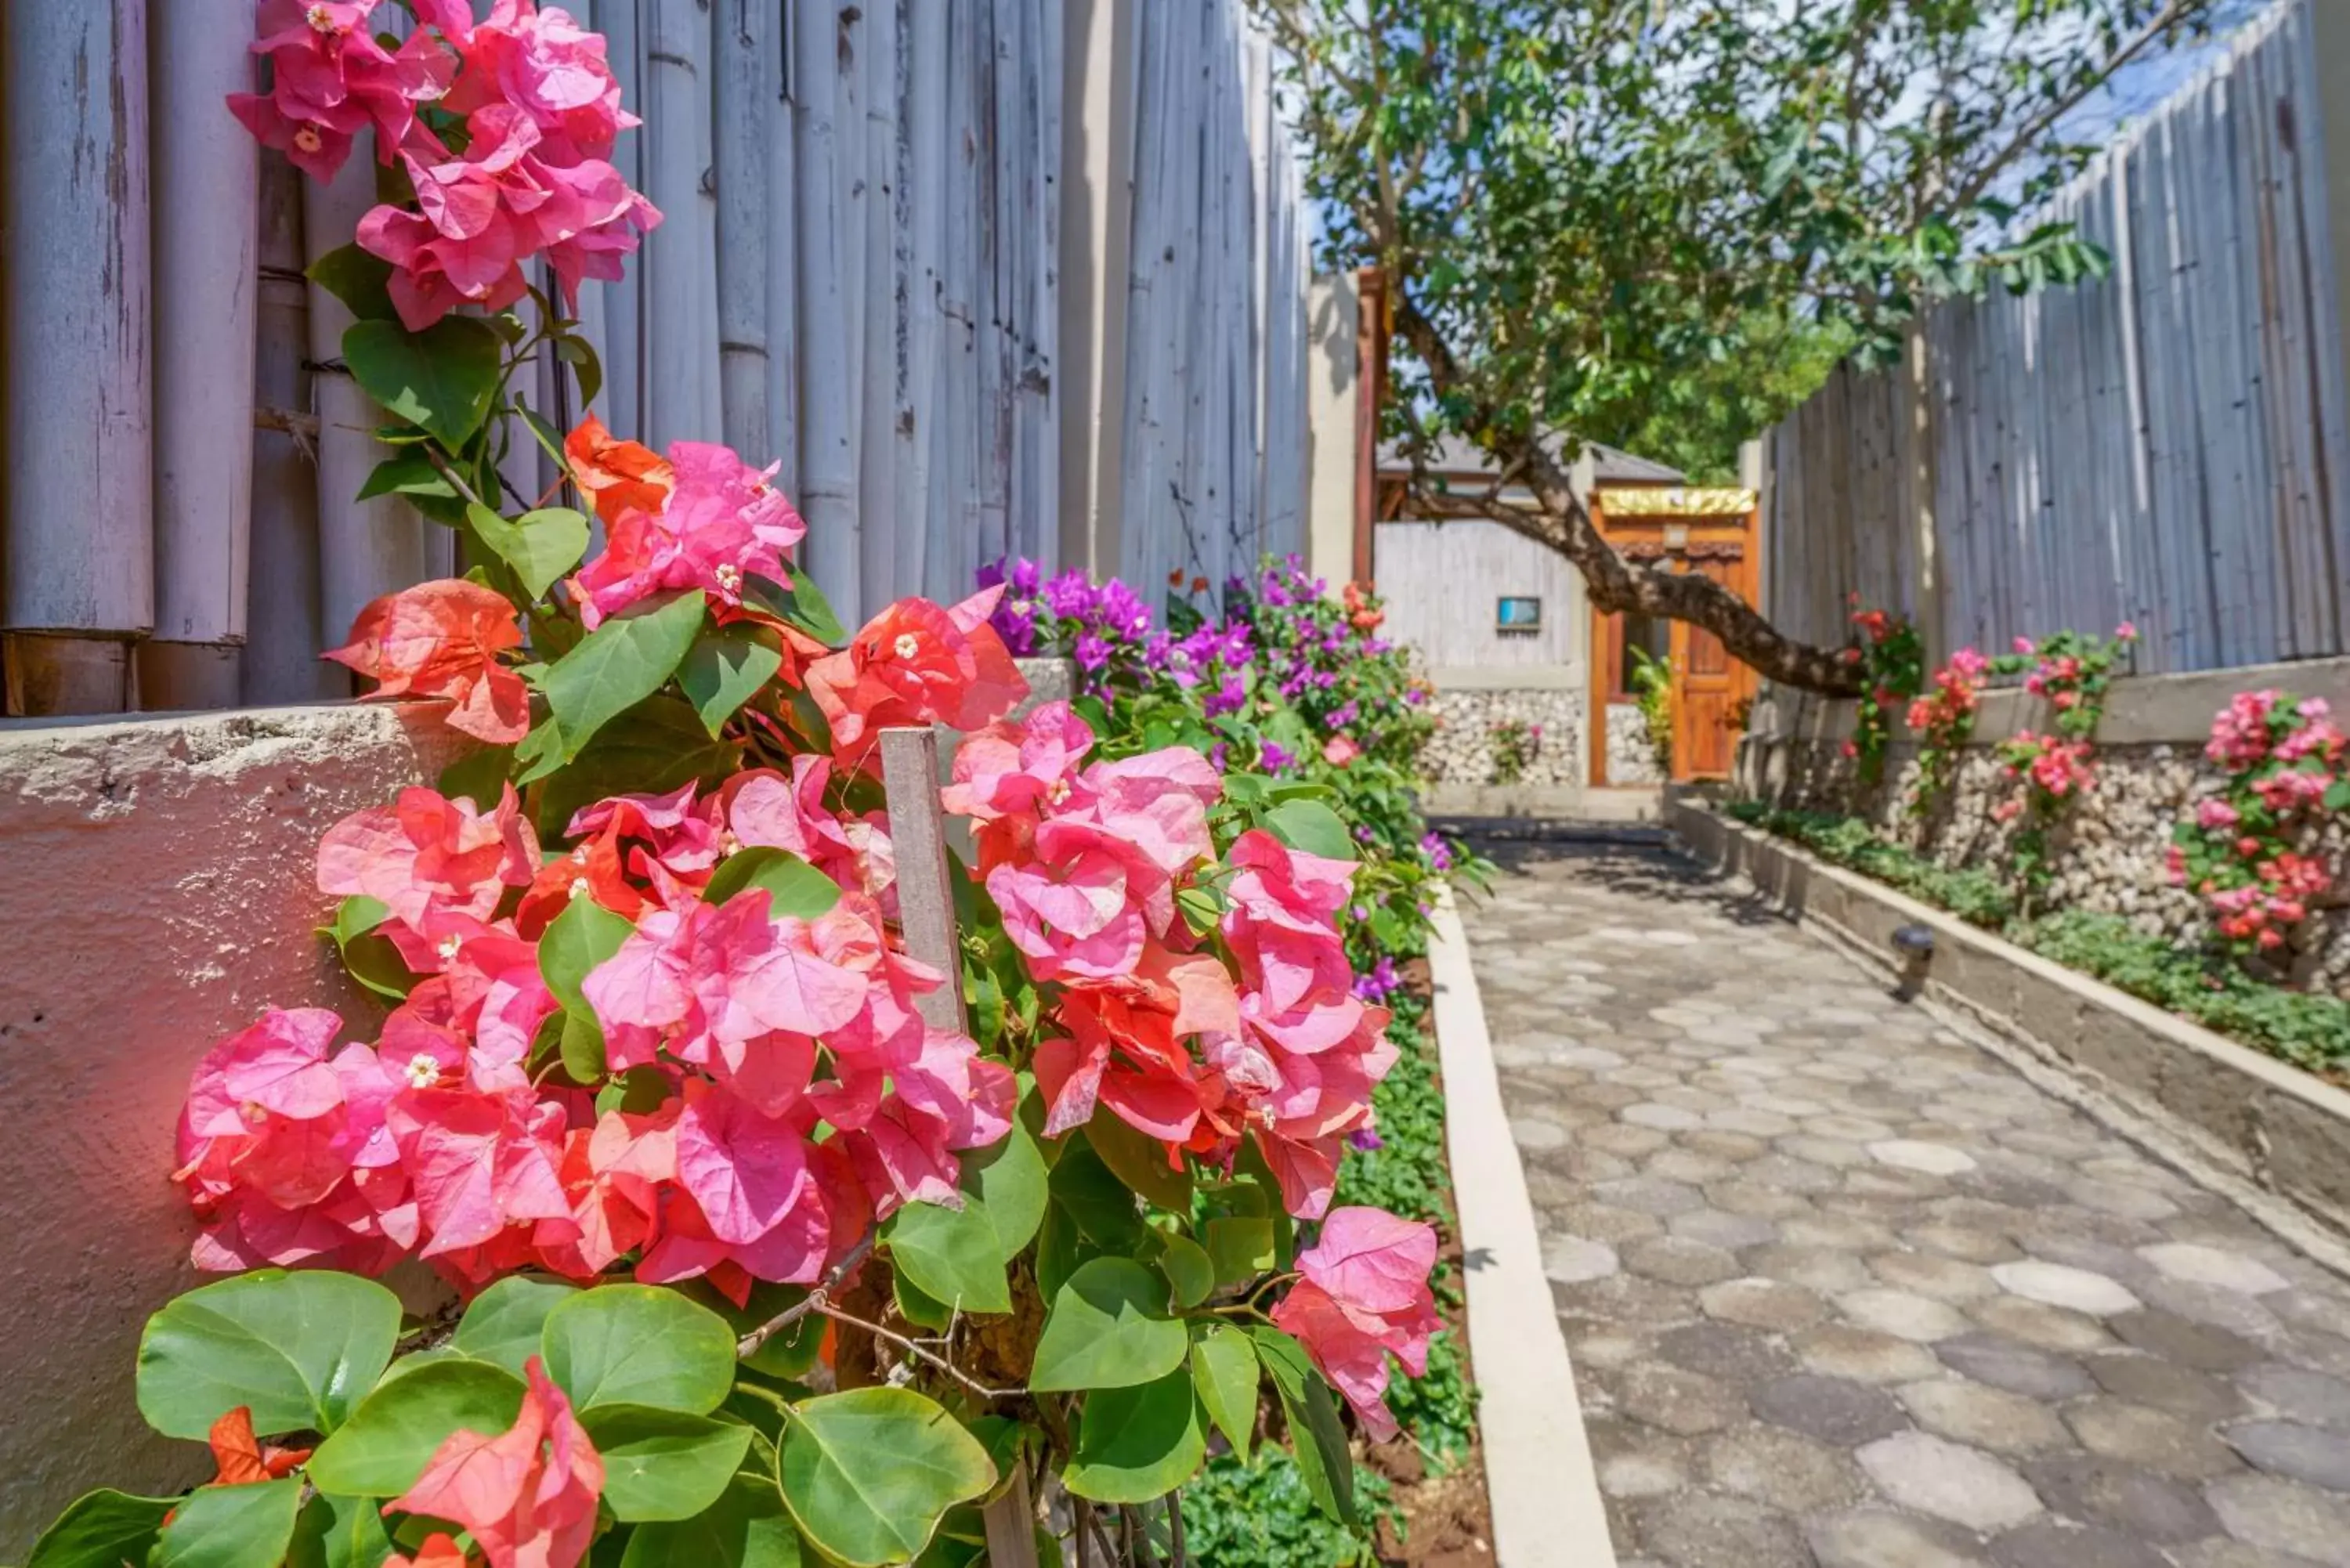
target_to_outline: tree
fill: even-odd
[[[1752,358],[1796,321],[1849,337],[1864,358],[1888,358],[1932,299],[2000,286],[2020,291],[2102,274],[2106,258],[2066,227],[2019,217],[2095,152],[2066,134],[2067,117],[2130,59],[2208,27],[2210,0],[1256,0],[1280,44],[1333,265],[1378,265],[1389,276],[1398,354],[1387,421],[1415,452],[1451,431],[1486,449],[1501,472],[1488,493],[1471,496],[1417,487],[1416,500],[1435,514],[1493,517],[1569,557],[1598,609],[1692,621],[1771,680],[1825,692],[1856,691],[1856,670],[1836,651],[1797,643],[1709,577],[1628,565],[1602,538],[1567,480],[1575,438],[1632,432],[1689,401],[1723,365]],[[1505,484],[1531,493],[1531,505],[1503,500]]]

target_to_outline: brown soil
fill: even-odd
[[[1430,1477],[1420,1450],[1407,1437],[1363,1450],[1363,1460],[1395,1483],[1395,1495],[1405,1517],[1405,1529],[1399,1537],[1391,1523],[1381,1523],[1377,1542],[1383,1568],[1494,1568],[1491,1515],[1481,1443],[1473,1440],[1464,1459],[1447,1474]],[[1401,968],[1406,987],[1421,998],[1431,994],[1430,972],[1425,959],[1414,959]],[[1462,1348],[1472,1386],[1475,1366],[1468,1338],[1464,1305],[1446,1312],[1447,1324]],[[1441,1237],[1440,1259],[1460,1277],[1461,1251],[1458,1236],[1448,1232]],[[1430,1042],[1434,1039],[1432,1013],[1428,1024]]]

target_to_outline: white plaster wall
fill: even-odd
[[[47,1520],[74,1496],[99,1483],[147,1490],[202,1479],[201,1449],[149,1434],[132,1402],[135,1348],[146,1315],[195,1279],[183,1260],[193,1226],[169,1174],[174,1123],[191,1069],[210,1045],[274,1005],[335,1005],[367,1035],[376,1017],[313,931],[328,909],[311,876],[318,836],[340,816],[435,774],[451,755],[438,722],[389,707],[338,706],[55,726],[0,722],[0,1227],[7,1262],[0,1298],[0,1382],[9,1406],[0,1423],[0,1560],[15,1560]]]

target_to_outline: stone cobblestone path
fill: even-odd
[[[1463,909],[1504,1096],[1543,1233],[1545,1268],[1573,1360],[1619,1560],[1686,1568],[2158,1568],[2350,1567],[2350,1286],[2177,1171],[2025,1081],[1811,937],[1662,849],[1623,844],[1514,842],[1482,846],[1506,867],[1491,896]]]

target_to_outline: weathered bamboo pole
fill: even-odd
[[[800,506],[809,524],[806,562],[820,587],[845,617],[861,601],[858,467],[855,455],[852,343],[861,354],[862,338],[849,321],[845,280],[846,229],[839,169],[856,141],[839,121],[841,22],[837,0],[795,0],[792,21],[796,203],[797,312],[800,399]]]
[[[314,285],[309,296],[309,352],[316,368],[311,388],[319,425],[317,464],[321,633],[328,644],[339,644],[359,613],[371,599],[425,579],[431,569],[421,515],[396,496],[354,500],[377,464],[390,452],[370,434],[386,418],[341,364],[341,339],[353,317],[335,296]],[[311,184],[304,193],[305,253],[310,263],[351,242],[361,218],[375,204],[374,133],[364,130],[357,137],[348,160],[331,184]]]
[[[771,77],[777,58],[770,38],[772,0],[718,0],[712,18],[715,78],[716,288],[720,343],[723,440],[749,460],[762,460],[769,441],[767,288],[769,110],[777,85]]]
[[[1056,379],[1062,390],[1059,564],[1108,575],[1118,570],[1128,375],[1128,315],[1135,216],[1139,18],[1136,0],[1066,0],[1061,156],[1060,351]]]
[[[607,425],[623,438],[642,439],[645,435],[641,339],[644,257],[640,252],[637,265],[623,266],[621,278],[600,286],[605,300],[605,335],[597,342],[605,374],[605,390],[597,402]],[[623,104],[633,112],[642,112],[645,76],[640,20],[642,0],[596,0],[595,17],[608,42],[608,62],[620,86]],[[643,161],[645,131],[641,129],[620,133],[611,160],[633,189],[645,189]]]
[[[940,312],[950,181],[948,131],[951,29],[948,5],[902,0],[901,46],[908,58],[906,109],[899,128],[899,203],[906,214],[903,230],[907,250],[903,328],[905,367],[894,427],[897,555],[894,585],[900,592],[920,592],[947,603],[969,580],[956,581],[931,548],[940,530],[933,514],[932,468],[940,433],[937,413],[942,329]]]
[[[8,251],[0,320],[5,374],[0,431],[5,431],[7,495],[0,559],[0,653],[9,714],[122,711],[130,702],[129,644],[153,626],[150,151],[147,0],[92,0],[92,4],[15,5],[7,15],[1,112],[9,175],[0,182],[0,227]]]
[[[708,441],[717,432],[718,338],[715,277],[715,222],[712,200],[702,191],[711,119],[710,16],[706,0],[650,0],[645,33],[646,60],[642,140],[647,194],[665,216],[640,251],[644,307],[645,429],[656,447],[681,439]]]
[[[885,728],[881,746],[889,831],[895,860],[901,929],[908,954],[944,973],[948,982],[918,998],[917,1009],[930,1027],[961,1033],[968,1029],[962,990],[960,953],[942,814],[939,801],[940,760],[938,732],[930,726]],[[1038,1568],[1035,1542],[1035,1516],[1024,1467],[1014,1471],[1010,1487],[983,1511],[992,1568]]]
[[[245,635],[253,448],[257,146],[223,106],[224,97],[253,87],[254,60],[241,30],[221,26],[215,0],[153,0],[153,248],[170,260],[154,279],[154,634],[138,648],[140,703],[150,710],[234,707],[239,696],[238,648]]]
[[[255,427],[249,435],[254,463],[246,641],[241,663],[240,700],[245,706],[311,701],[348,692],[348,679],[340,667],[321,660],[318,509],[316,436],[298,433],[279,418],[312,407],[308,327],[308,286],[302,276],[304,177],[277,152],[265,152],[260,162],[255,382]]]
[[[855,275],[862,283],[863,353],[859,393],[860,589],[859,618],[874,613],[903,587],[899,553],[903,505],[895,426],[906,370],[904,331],[910,262],[906,214],[899,188],[903,58],[898,0],[883,0],[862,10],[857,62],[863,114],[861,203],[865,234],[864,263]]]
[[[775,483],[796,500],[800,492],[798,342],[797,155],[794,125],[792,39],[795,30],[786,4],[767,36],[766,165],[765,308],[768,431],[762,456],[779,464]]]

